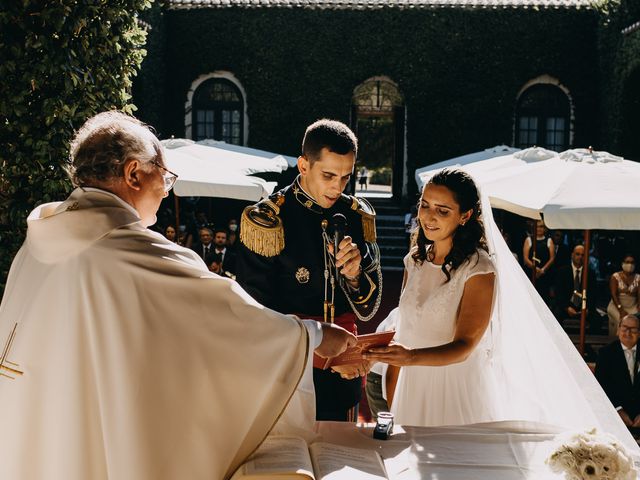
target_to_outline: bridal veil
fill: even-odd
[[[500,395],[502,402],[500,410],[505,413],[506,419],[536,421],[560,426],[570,430],[582,430],[596,427],[601,431],[611,433],[636,456],[640,458],[640,448],[623,423],[603,390],[567,335],[528,279],[504,240],[494,220],[488,197],[482,196],[482,213],[490,254],[496,267],[497,287],[489,333],[491,340],[493,360],[492,364],[501,389]]]

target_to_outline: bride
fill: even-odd
[[[399,316],[394,344],[388,347],[372,349],[366,358],[391,364],[388,376],[394,378],[401,366],[396,388],[387,384],[387,394],[398,423],[408,425],[454,425],[491,421],[500,418],[497,383],[493,371],[490,367],[491,357],[486,338],[495,290],[495,268],[488,252],[481,214],[480,200],[476,186],[469,175],[459,170],[443,170],[435,175],[424,189],[419,205],[419,228],[416,244],[405,258],[405,279],[399,306]]]
[[[369,365],[379,361],[389,364],[387,379],[387,399],[399,425],[455,425],[504,420],[535,421],[567,429],[589,429],[595,427],[616,437],[637,455],[638,447],[588,367],[514,258],[496,226],[486,197],[481,197],[471,176],[462,170],[445,169],[436,173],[424,187],[419,206],[419,230],[416,244],[405,259],[405,277],[399,307],[392,312],[397,323],[395,341],[390,346],[372,349],[364,355]]]

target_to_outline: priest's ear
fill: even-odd
[[[125,184],[130,188],[137,191],[141,189],[141,183],[143,171],[142,166],[139,160],[135,159],[131,159],[124,163],[123,171]]]

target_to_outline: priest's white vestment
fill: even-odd
[[[226,479],[259,444],[280,417],[303,373],[310,349],[307,332],[300,321],[260,306],[234,282],[211,273],[196,254],[143,227],[135,211],[116,197],[106,192],[77,188],[65,202],[42,205],[29,215],[27,237],[12,265],[0,310],[0,479],[99,480]]]

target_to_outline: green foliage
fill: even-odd
[[[387,185],[391,185],[392,177],[392,169],[389,167],[381,167],[370,171],[369,182],[370,184]]]
[[[146,33],[137,20],[137,13],[150,6],[150,0],[89,1],[59,0],[44,2],[35,0],[5,1],[0,12],[0,142],[0,295],[3,290],[10,262],[23,240],[26,229],[26,216],[38,203],[62,200],[72,187],[62,170],[68,158],[68,146],[73,133],[88,117],[102,110],[117,109],[132,112],[134,108],[129,102],[132,82],[145,54],[143,49]]]
[[[640,119],[637,110],[638,105],[630,105],[638,95],[638,77],[640,73],[640,29],[625,33],[626,29],[636,22],[640,21],[640,3],[636,0],[608,0],[598,5],[599,19],[598,46],[600,61],[599,75],[602,94],[601,102],[603,138],[607,139],[606,148],[615,153],[624,155],[634,160],[640,160],[640,143],[637,138],[637,124]]]

